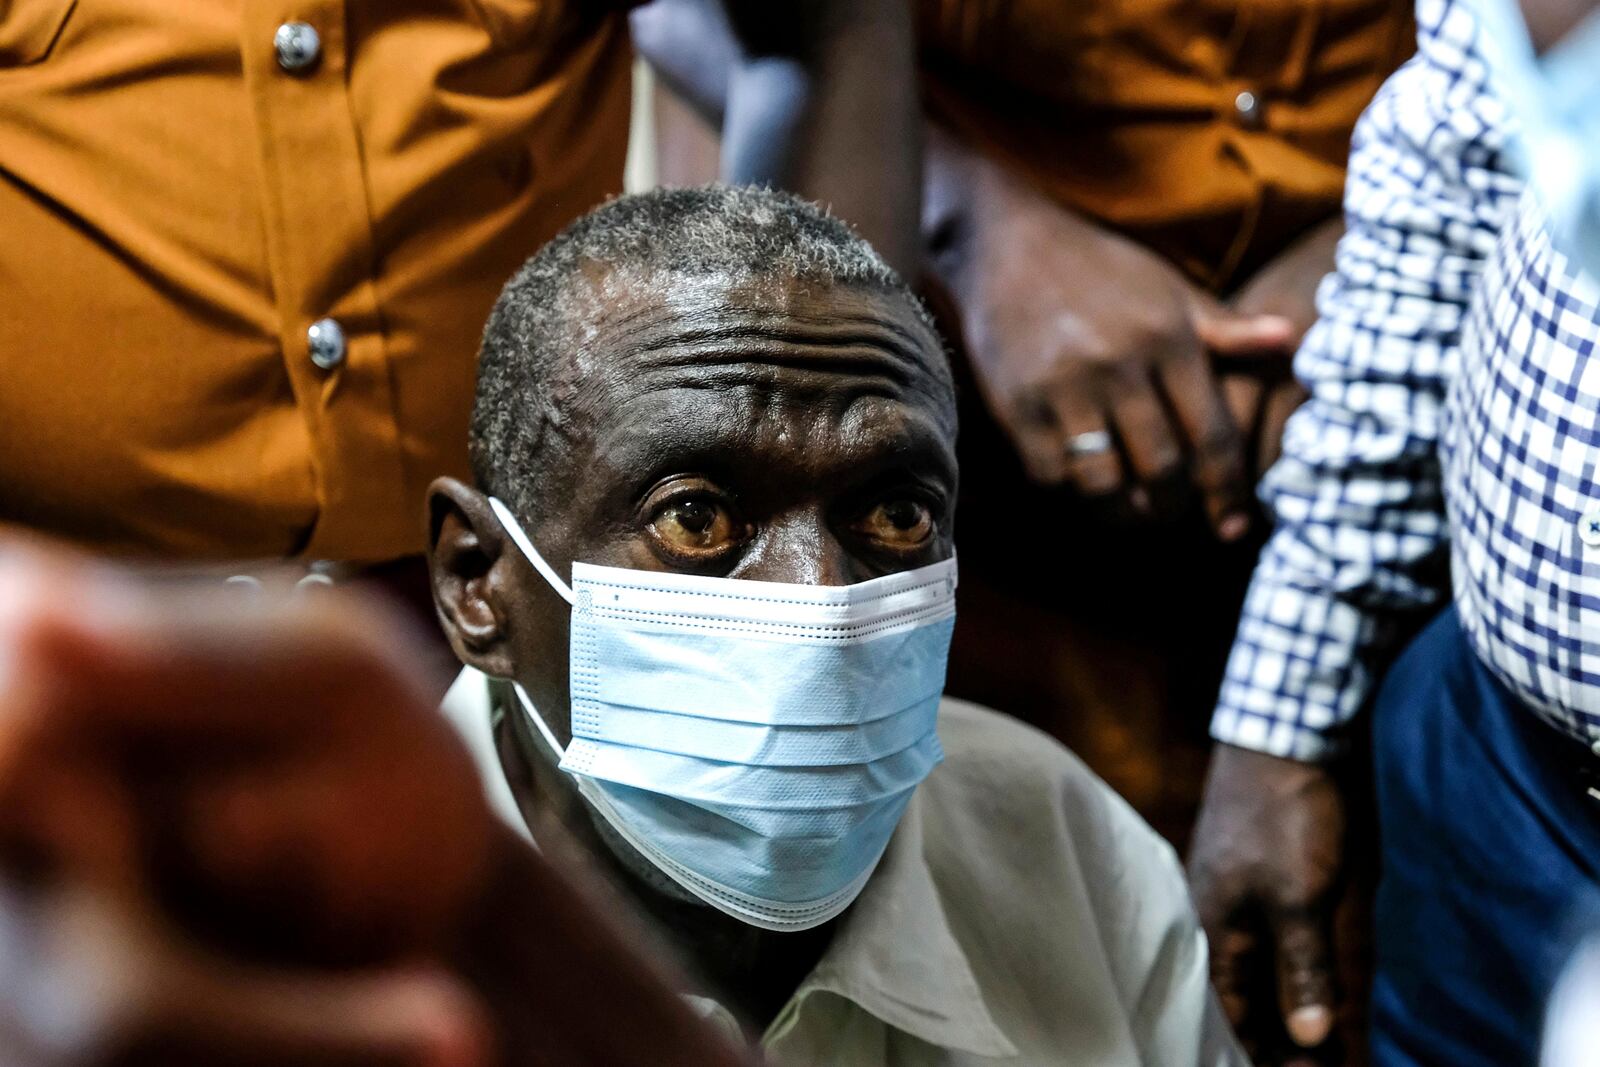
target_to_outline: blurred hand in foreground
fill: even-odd
[[[642,956],[570,872],[559,872],[491,817],[471,761],[409,667],[412,637],[375,605],[336,595],[263,602],[223,590],[158,592],[102,565],[0,535],[0,1061],[8,1067],[71,1067],[103,1063],[337,1065],[741,1064],[740,1054],[703,1026],[673,992],[670,972]]]

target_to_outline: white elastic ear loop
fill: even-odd
[[[569,584],[561,578],[536,549],[506,505],[497,498],[490,496],[488,502],[506,532],[517,545],[523,554],[553,589],[570,604],[575,603],[575,596]]]
[[[554,590],[570,604],[574,603],[575,597],[571,588],[554,570],[531,543],[522,527],[504,503],[491,495],[487,500],[504,529],[528,560]],[[565,749],[556,739],[520,683],[513,681],[513,687],[524,709],[558,759],[564,758]]]
[[[564,759],[565,749],[556,739],[553,733],[545,722],[521,684],[513,681],[513,687],[523,707],[525,713],[532,721],[546,742],[555,754],[558,760]]]

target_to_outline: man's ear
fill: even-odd
[[[506,550],[516,551],[482,493],[454,479],[442,476],[430,485],[428,503],[430,540],[428,558],[433,598],[445,632],[458,658],[464,663],[494,677],[513,677],[513,665],[507,623],[515,594],[507,585],[512,580]]]

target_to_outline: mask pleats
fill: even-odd
[[[827,921],[849,906],[880,859],[916,788],[944,758],[936,727],[954,621],[955,563],[951,560],[849,586],[802,586],[573,564],[571,588],[557,587],[573,604],[569,661],[572,738],[560,761],[597,813],[648,860],[706,902],[749,923],[773,929],[798,930]],[[560,582],[524,535],[512,537],[547,581]],[[519,685],[524,706],[553,748],[562,749]],[[494,502],[501,523],[516,525],[508,509]]]

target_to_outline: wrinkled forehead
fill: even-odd
[[[571,345],[560,380],[549,383],[556,400],[552,439],[561,441],[561,457],[550,471],[552,492],[598,493],[688,469],[739,474],[741,482],[808,493],[831,492],[864,472],[914,472],[950,490],[955,486],[956,410],[948,365],[938,336],[906,294],[787,278],[779,281],[672,275],[637,278],[618,273],[597,280],[584,300],[567,308]]]
[[[855,393],[865,390],[923,411],[954,436],[956,398],[941,340],[907,295],[860,286],[792,278],[727,277],[668,273],[638,274],[615,268],[589,277],[572,316],[577,328],[573,356],[575,379],[599,422],[622,413],[617,405],[655,389],[707,388],[759,380],[788,393]]]

